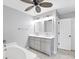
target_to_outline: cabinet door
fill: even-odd
[[[35,38],[34,41],[35,41],[34,44],[35,45],[35,49],[40,50],[40,38]]]
[[[50,55],[51,55],[51,51],[52,53],[51,48],[52,50],[51,45],[51,40],[45,40],[45,53],[49,54]]]
[[[41,43],[40,46],[41,44],[40,48],[41,46],[41,51],[44,52],[45,52],[45,41],[42,37],[41,39]]]
[[[47,54],[51,55],[51,40],[47,39],[42,39],[41,42],[41,51],[42,51]]]
[[[31,48],[35,48],[34,42],[34,38],[31,37],[29,41],[29,45]]]

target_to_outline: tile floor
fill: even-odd
[[[36,53],[40,59],[75,59],[75,52],[73,51],[69,51],[58,49],[58,53],[55,55],[49,56],[35,50],[32,49],[28,49],[34,53]]]

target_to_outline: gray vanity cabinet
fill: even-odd
[[[37,50],[47,54],[49,55],[53,55],[52,54],[54,50],[54,39],[52,37],[51,39],[47,38],[37,37],[29,36],[29,41],[28,39],[29,43],[29,47],[30,47]]]

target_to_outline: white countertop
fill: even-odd
[[[43,38],[48,38],[51,39],[56,37],[53,35],[49,36],[39,35],[28,35],[31,36]]]

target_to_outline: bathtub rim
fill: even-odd
[[[36,54],[24,48],[19,46],[16,42],[12,42],[12,43],[5,44],[8,45],[2,49],[7,49],[13,47],[15,47],[23,51],[27,59],[27,54],[28,56],[32,55],[33,58],[36,58],[38,56]]]

